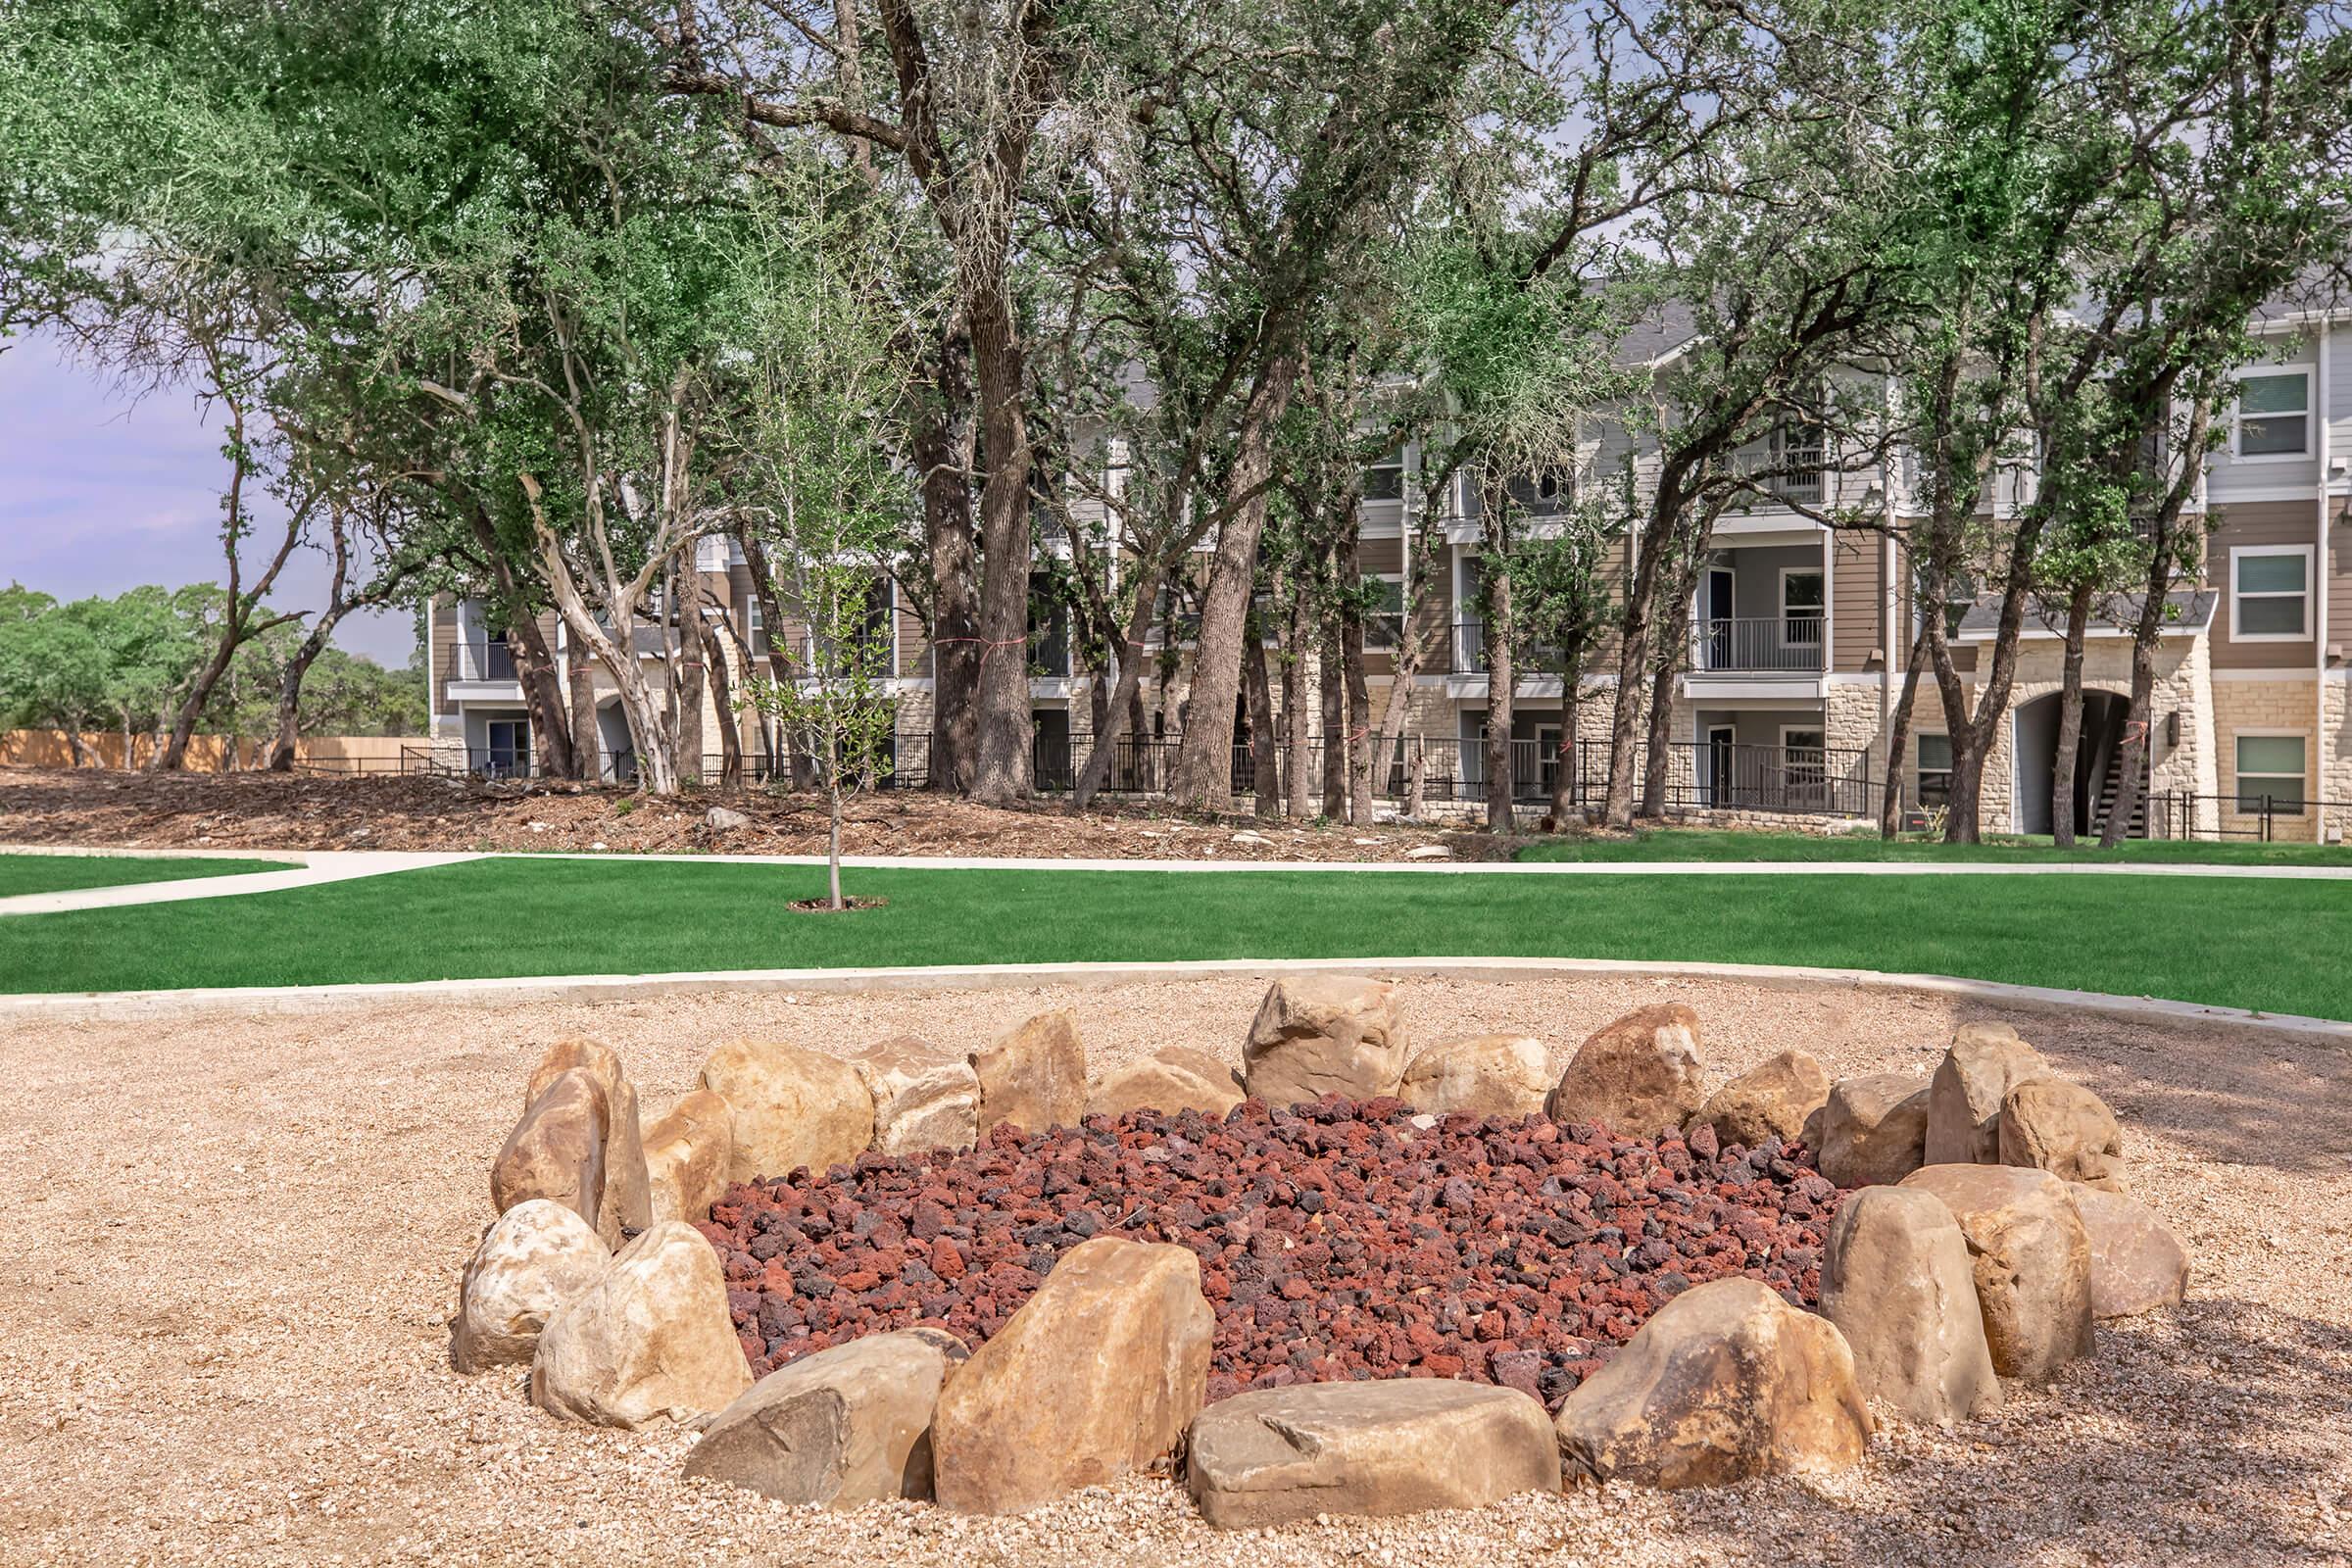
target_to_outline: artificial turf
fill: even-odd
[[[821,893],[822,868],[736,862],[495,858],[271,894],[0,920],[0,990],[52,992],[752,968],[1238,958],[1511,956],[1763,962],[1935,973],[2352,1019],[2352,881],[2067,875],[1838,876],[1748,874],[1561,876],[1381,873],[852,869],[847,890],[888,906],[846,914],[794,912],[787,905]]]
[[[2046,837],[1999,837],[1975,845],[1949,845],[1915,835],[1883,841],[1876,833],[1832,835],[1674,827],[1642,830],[1623,836],[1574,836],[1536,842],[1515,856],[1521,861],[1887,861],[1976,863],[2187,863],[2225,865],[2352,865],[2352,845],[2244,840],[2127,840],[2112,851],[2099,850],[2094,839],[2061,851]]]
[[[206,857],[163,858],[101,856],[0,854],[0,898],[124,885],[294,869],[293,862]]]

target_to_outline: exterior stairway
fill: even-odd
[[[2120,793],[2122,746],[2110,747],[2099,792],[2090,813],[2089,834],[2095,838],[2103,835],[2107,824],[2111,818]],[[2125,836],[2132,838],[2147,838],[2147,774],[2146,760],[2143,753],[2143,776],[2137,804]]]

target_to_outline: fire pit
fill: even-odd
[[[1683,1139],[1631,1140],[1544,1118],[1421,1117],[1396,1100],[1330,1101],[1280,1110],[1250,1101],[1225,1119],[1143,1109],[1029,1137],[1001,1126],[975,1151],[891,1157],[868,1152],[831,1175],[803,1172],[731,1187],[702,1228],[723,1258],[731,1318],[757,1375],[864,1335],[918,1325],[940,1326],[976,1346],[1001,1329],[1066,1250],[1101,1234],[1179,1244],[1198,1255],[1216,1327],[1207,1398],[1297,1383],[1426,1376],[1498,1383],[1533,1395],[1553,1410],[1663,1303],[1697,1283],[1746,1274],[1807,1308],[1817,1302],[1823,1249],[1839,1195],[1800,1146],[1722,1149],[1704,1126]]]

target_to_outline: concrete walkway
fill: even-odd
[[[50,913],[273,892],[412,870],[482,858],[474,854],[350,851],[255,852],[251,851],[68,851],[47,847],[0,847],[0,855],[51,854],[128,858],[282,858],[299,862],[285,870],[177,879],[0,898],[0,916]]]

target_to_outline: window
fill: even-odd
[[[1513,477],[1505,481],[1506,492],[1523,514],[1531,517],[1556,517],[1572,500],[1572,485],[1567,470],[1556,466],[1547,466],[1539,472]]]
[[[1780,576],[1781,617],[1781,640],[1784,647],[1817,647],[1821,644],[1826,605],[1826,583],[1824,574],[1819,568],[1782,568]]]
[[[2296,641],[2310,636],[2309,596],[2313,550],[2310,546],[2240,547],[2231,551],[2231,637],[2237,641]]]
[[[2282,371],[2258,371],[2242,374],[2238,380],[2238,401],[2234,418],[2233,450],[2239,458],[2302,457],[2310,452],[2310,373],[2302,368]]]
[[[1918,804],[1925,808],[1938,808],[1947,805],[1952,779],[1952,751],[1948,734],[1923,734],[1917,736],[1916,755],[1918,785],[1917,792]]]
[[[2305,741],[2301,735],[2241,734],[2236,738],[2237,810],[2254,815],[2267,809],[2273,814],[2301,815],[2304,809]]]
[[[530,770],[530,748],[528,722],[523,719],[490,719],[485,726],[486,749],[482,760],[481,771],[487,776],[501,778],[526,776]]]
[[[1783,749],[1784,780],[1790,799],[1800,801],[1817,799],[1824,793],[1826,784],[1826,733],[1821,727],[1784,727],[1780,730]]]
[[[1365,647],[1376,650],[1396,650],[1401,645],[1404,620],[1403,584],[1400,576],[1380,574],[1367,577],[1364,585],[1371,596],[1365,621]]]
[[[1366,501],[1401,501],[1403,494],[1403,457],[1401,449],[1391,449],[1363,471],[1362,499]]]
[[[764,609],[760,597],[755,592],[747,600],[747,640],[750,651],[755,657],[764,657],[768,651],[764,621]]]

